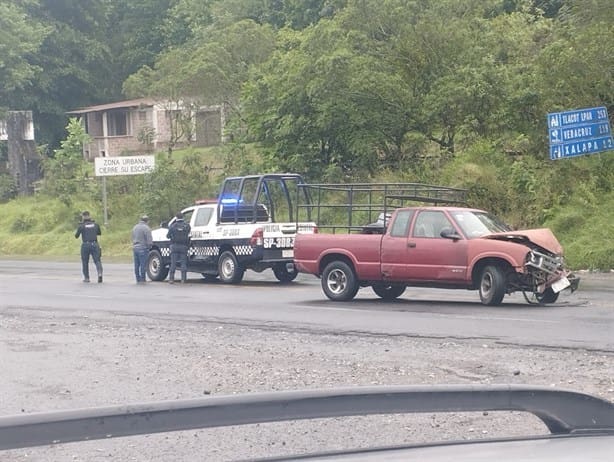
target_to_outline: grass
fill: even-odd
[[[39,257],[63,259],[72,259],[79,255],[80,240],[74,238],[74,233],[78,225],[80,211],[86,208],[90,209],[94,218],[102,227],[101,245],[105,257],[119,261],[129,261],[132,257],[130,233],[138,214],[134,213],[124,216],[116,216],[107,227],[102,222],[102,212],[84,200],[75,200],[75,205],[71,207],[64,206],[56,199],[36,196],[21,198],[0,205],[0,257]],[[603,202],[597,206],[590,207],[580,204],[570,204],[559,209],[543,226],[550,227],[561,242],[565,250],[568,264],[575,269],[608,270],[614,268],[614,241],[610,235],[614,221],[614,194],[603,198]]]
[[[38,196],[19,198],[8,203],[0,205],[0,256],[20,256],[65,258],[78,255],[80,247],[80,240],[74,238],[74,234],[77,228],[80,218],[80,212],[85,209],[89,209],[96,220],[102,227],[101,245],[105,255],[118,258],[126,258],[131,257],[131,242],[130,233],[133,223],[128,224],[127,220],[118,226],[104,227],[101,219],[102,215],[84,201],[76,201],[74,206],[68,207],[56,199]]]
[[[104,258],[119,261],[132,260],[131,230],[141,213],[134,198],[129,196],[109,197],[109,201],[115,201],[114,214],[105,226],[99,198],[74,197],[70,207],[61,203],[58,199],[39,195],[31,197],[21,197],[0,205],[0,257],[14,257],[70,259],[77,258],[81,242],[73,236],[80,220],[80,211],[88,209],[102,228],[101,244]],[[614,268],[614,241],[611,236],[614,219],[614,192],[596,197],[576,197],[565,205],[549,211],[546,223],[538,223],[535,227],[550,227],[565,249],[567,262],[573,269],[610,270]],[[205,165],[222,170],[224,160],[234,153],[225,153],[217,148],[175,150],[173,157],[180,160],[192,154],[196,154],[207,159]],[[247,153],[235,153],[239,157]],[[255,161],[252,167],[258,169]]]
[[[598,203],[593,204],[577,199],[554,211],[552,217],[544,225],[551,228],[565,249],[566,260],[572,268],[594,270],[609,270],[614,269],[614,241],[611,234],[613,230],[614,216],[614,192],[598,198]]]
[[[80,221],[80,215],[83,210],[89,210],[96,222],[100,224],[102,231],[100,241],[105,259],[127,260],[132,259],[131,230],[142,214],[139,208],[138,202],[134,196],[120,193],[115,197],[109,193],[108,201],[114,212],[106,225],[100,198],[81,196],[72,197],[71,205],[67,206],[57,199],[40,194],[28,197],[20,197],[0,205],[0,257],[16,257],[71,259],[79,255],[80,249],[80,239],[75,239],[74,234]],[[192,156],[200,157],[203,164],[212,170],[222,170],[227,155],[221,146],[207,148],[188,148],[173,151],[172,156],[179,163]]]

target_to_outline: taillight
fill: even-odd
[[[261,246],[263,245],[263,229],[261,228],[257,228],[253,233],[250,239],[250,244],[252,247]]]

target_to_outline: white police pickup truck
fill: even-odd
[[[315,223],[308,221],[300,221],[298,202],[308,203],[310,199],[299,196],[306,191],[298,186],[304,182],[297,174],[266,174],[228,178],[224,180],[218,200],[202,201],[183,209],[184,219],[191,227],[191,241],[188,253],[188,271],[200,273],[206,280],[218,278],[222,283],[235,284],[242,282],[245,270],[249,269],[260,272],[270,267],[277,279],[282,282],[290,282],[296,278],[297,272],[293,262],[293,247],[296,234],[318,232]],[[174,219],[162,224],[161,228],[153,230],[153,246],[149,254],[147,272],[152,281],[162,281],[167,277],[170,263],[170,242],[166,235]]]

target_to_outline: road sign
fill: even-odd
[[[590,154],[614,149],[614,143],[606,107],[598,107],[548,114],[548,123],[550,147],[550,156],[551,160]]]
[[[150,173],[154,170],[155,164],[155,156],[151,155],[144,155],[140,156],[103,157],[95,157],[95,176],[135,175],[140,174]]]
[[[95,176],[102,176],[103,194],[104,225],[108,225],[107,200],[106,176],[133,175],[149,173],[153,172],[155,165],[155,156],[151,155],[142,155],[140,156],[101,157],[95,157]]]

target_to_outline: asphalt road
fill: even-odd
[[[473,291],[409,288],[401,298],[392,302],[380,300],[369,288],[361,289],[353,302],[332,302],[325,297],[316,278],[301,274],[295,282],[287,285],[279,284],[269,270],[262,273],[247,272],[243,284],[235,286],[203,281],[197,274],[190,274],[186,285],[149,282],[143,287],[135,285],[131,264],[105,263],[104,284],[81,282],[79,263],[61,262],[0,260],[0,285],[1,307],[53,310],[86,310],[172,316],[255,326],[284,326],[307,331],[400,335],[422,338],[485,339],[505,344],[585,349],[608,352],[614,352],[614,274],[583,274],[579,290],[573,294],[564,291],[556,304],[545,306],[528,305],[521,293],[507,296],[500,307],[486,307],[480,304],[478,293]]]
[[[335,303],[325,299],[317,279],[304,276],[288,286],[277,283],[271,273],[247,273],[244,285],[234,286],[205,282],[193,274],[186,285],[161,283],[135,284],[130,265],[105,262],[105,283],[82,284],[78,262],[0,261],[0,415],[28,414],[34,412],[266,391],[377,385],[487,384],[526,384],[573,389],[614,400],[614,357],[613,348],[614,288],[612,275],[586,275],[578,293],[562,296],[558,304],[547,307],[528,306],[520,294],[505,299],[501,307],[482,307],[476,292],[411,289],[397,302],[382,302],[368,289],[361,290],[355,302]],[[169,433],[0,451],[0,462],[224,461],[349,448],[545,433],[545,427],[524,413],[486,413],[390,415],[265,424]]]

